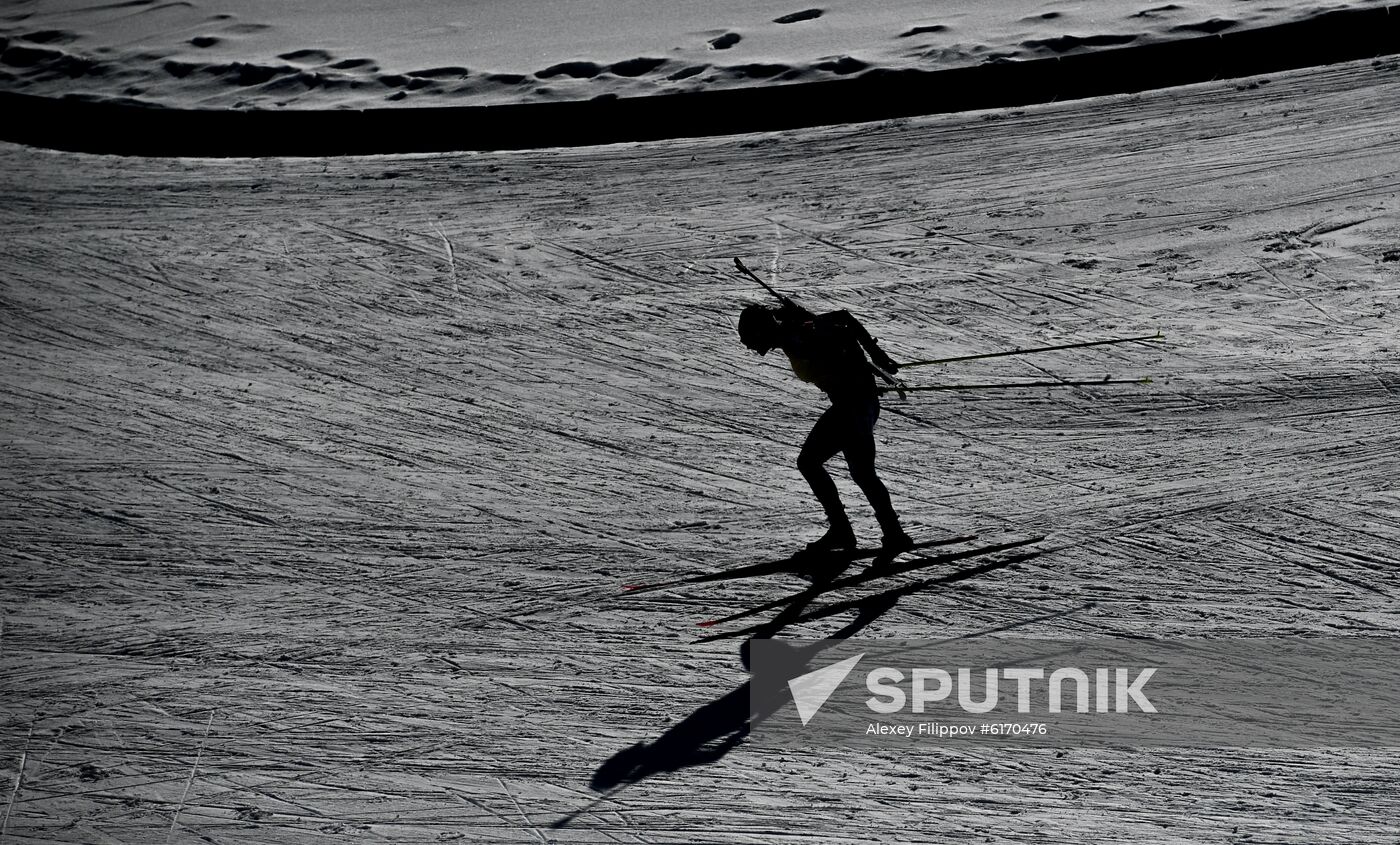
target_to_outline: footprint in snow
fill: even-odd
[[[774,19],[773,23],[784,24],[790,24],[814,19],[820,17],[825,11],[821,9],[810,9],[788,14]]]

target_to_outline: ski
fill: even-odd
[[[803,550],[781,559],[772,560],[728,570],[698,574],[644,584],[625,584],[622,588],[625,594],[633,595],[693,584],[758,577],[828,564],[845,563],[878,557],[890,553],[878,547],[845,551],[813,552]],[[972,541],[978,539],[975,534],[921,542],[898,552],[902,553]]]
[[[808,622],[849,611],[856,610],[883,603],[892,605],[904,596],[931,588],[948,585],[996,570],[1006,568],[1038,557],[1041,552],[1031,551],[939,577],[919,581],[889,590],[875,595],[833,603],[786,621],[788,625]],[[765,632],[770,626],[765,623],[737,630],[713,634],[694,640],[692,645],[724,639],[751,636]]]
[[[920,557],[907,563],[872,567],[862,572],[827,582],[817,583],[807,589],[781,599],[777,599],[721,618],[698,623],[700,627],[711,627],[735,621],[781,607],[803,598],[826,592],[857,586],[882,578],[895,576],[942,564],[1024,547],[1044,540],[1043,535],[1033,538],[992,545],[931,557]]]

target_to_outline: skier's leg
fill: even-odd
[[[879,405],[872,405],[867,408],[852,408],[848,414],[845,435],[844,452],[851,476],[872,506],[884,536],[883,543],[886,547],[910,544],[910,540],[902,528],[887,488],[877,474],[875,467],[876,450],[873,431],[879,412]]]
[[[844,423],[838,409],[833,406],[825,411],[811,430],[799,454],[797,465],[826,514],[830,527],[826,535],[814,545],[833,548],[854,546],[855,538],[835,484],[823,464],[842,449]]]

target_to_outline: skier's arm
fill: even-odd
[[[879,347],[878,342],[850,312],[842,310],[827,315],[836,324],[851,331],[861,345],[869,355],[873,363],[886,373],[893,374],[898,371],[898,365]]]

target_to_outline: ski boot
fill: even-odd
[[[911,549],[915,544],[913,539],[899,527],[895,526],[892,530],[887,531],[882,535],[881,546],[881,554],[895,555]]]
[[[842,526],[833,526],[819,538],[807,544],[801,554],[824,554],[839,551],[851,551],[857,547],[857,539],[850,525],[846,524]]]

